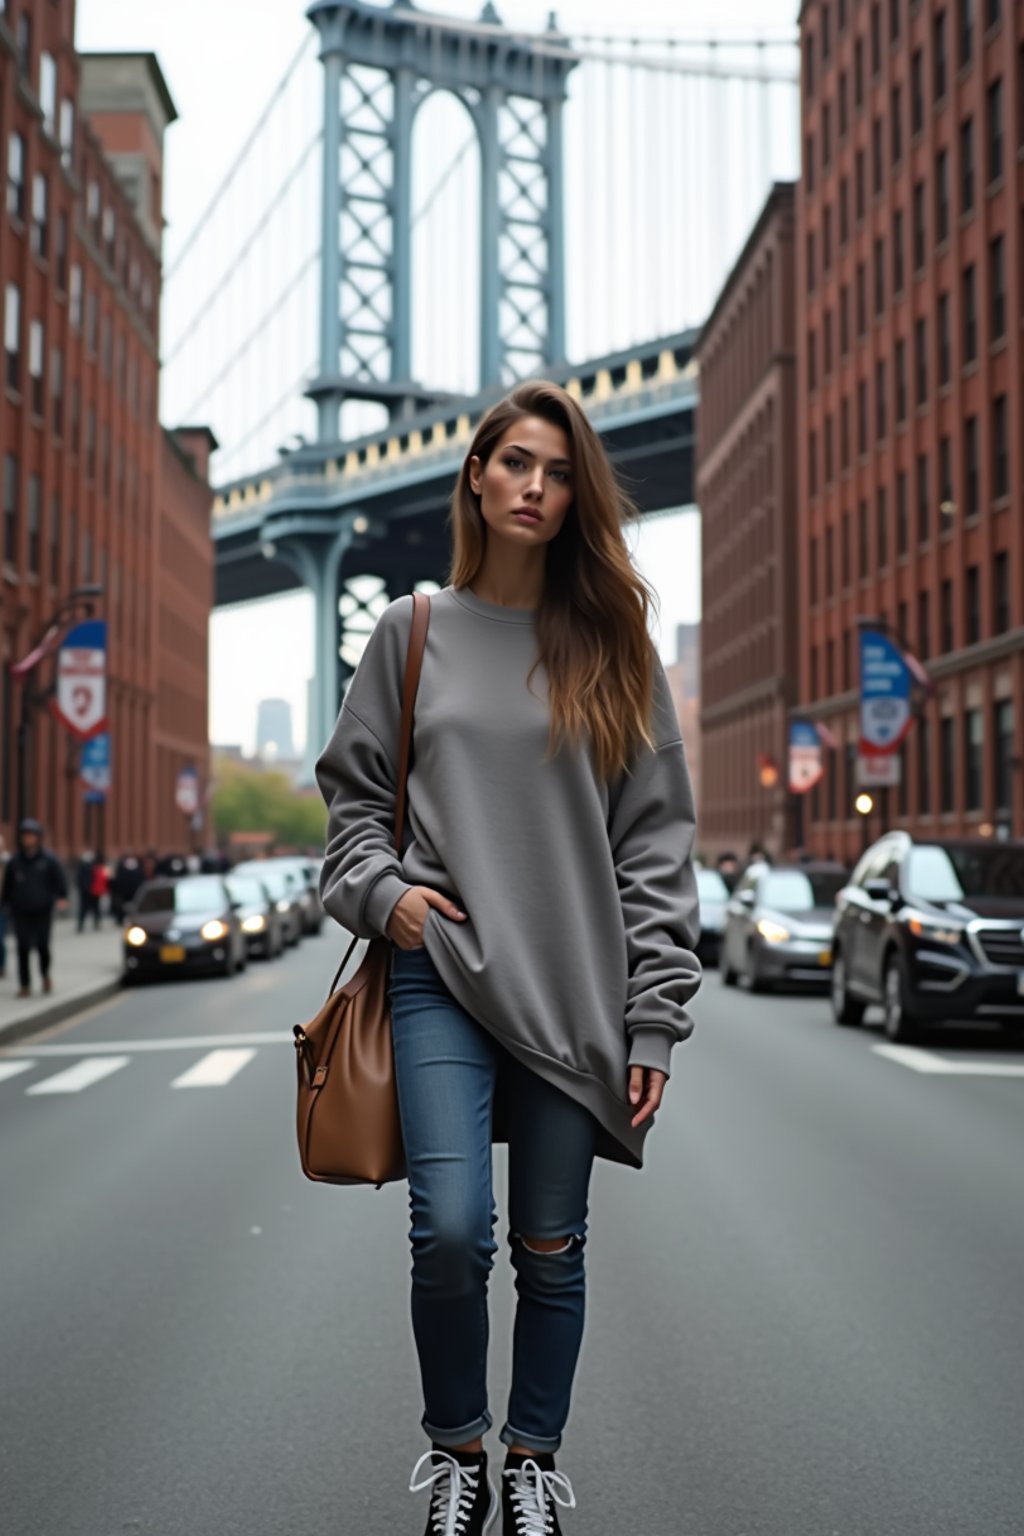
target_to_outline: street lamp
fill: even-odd
[[[17,825],[28,815],[27,801],[29,741],[34,705],[44,702],[55,692],[55,683],[35,693],[31,688],[29,678],[36,667],[56,649],[62,636],[66,620],[79,608],[84,608],[86,616],[91,616],[94,602],[104,595],[104,587],[98,584],[86,584],[75,588],[53,612],[40,628],[28,654],[20,662],[9,665],[10,675],[21,683],[22,690],[20,715],[17,733],[18,783],[16,809]]]

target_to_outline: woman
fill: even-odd
[[[393,826],[403,673],[412,612],[411,596],[390,603],[370,638],[316,772],[330,815],[321,889],[327,910],[350,932],[392,940],[391,1000],[396,1079],[409,1174],[413,1263],[412,1317],[425,1405],[422,1424],[432,1443],[412,1474],[411,1490],[430,1489],[427,1536],[479,1536],[497,1518],[498,1498],[487,1471],[487,1280],[495,1252],[491,1141],[509,1142],[509,1247],[518,1297],[501,1488],[503,1536],[555,1536],[558,1506],[576,1506],[570,1481],[555,1469],[583,1332],[588,1186],[595,1155],[641,1168],[643,1147],[667,1080],[671,1047],[692,1031],[685,1007],[700,983],[692,794],[677,719],[647,624],[652,594],[629,560],[621,523],[635,511],[621,493],[600,440],[574,399],[554,384],[531,380],[491,409],[476,431],[453,496],[451,583],[433,597],[414,724],[414,753],[401,858],[393,850]]]

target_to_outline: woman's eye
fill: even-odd
[[[505,459],[506,466],[510,468],[518,468],[523,466],[523,461],[513,456]]]

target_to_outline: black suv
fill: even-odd
[[[1007,1024],[1024,1022],[1024,843],[1000,843],[989,839],[916,839],[901,831],[888,833],[865,852],[836,903],[831,984],[832,1015],[839,1025],[859,1025],[868,1004],[883,1005],[886,1034],[894,1041],[912,1040],[923,1025],[945,1019],[981,1018]]]

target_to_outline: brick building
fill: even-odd
[[[1024,7],[1009,0],[808,0],[801,13],[803,173],[797,196],[799,323],[799,521],[800,699],[840,740],[825,780],[811,795],[808,843],[852,858],[863,831],[854,812],[858,689],[857,617],[879,616],[904,637],[935,679],[936,693],[903,749],[903,784],[882,794],[869,834],[889,823],[934,832],[1024,832],[1024,777],[1020,773],[1024,632],[1022,372],[1022,211],[1024,207]]]
[[[678,624],[676,628],[676,660],[664,667],[684,743],[695,803],[699,805],[701,784],[700,673],[701,624]],[[698,825],[698,834],[702,839],[703,829]]]
[[[795,194],[791,183],[775,186],[701,333],[697,351],[702,385],[698,420],[697,497],[702,517],[701,794],[698,812],[701,848],[709,858],[729,848],[740,853],[755,839],[777,853],[793,843],[784,785],[788,711],[796,701],[797,653],[796,468],[795,289]],[[779,765],[779,782],[763,788],[757,768],[761,753]]]
[[[212,588],[212,553],[205,521],[209,500],[203,432],[189,432],[176,444],[158,425],[162,135],[176,113],[153,55],[75,55],[73,0],[8,0],[0,9],[0,174],[5,188],[0,230],[0,294],[4,308],[5,377],[0,409],[3,504],[0,577],[0,830],[11,843],[18,792],[15,740],[21,690],[6,667],[26,654],[53,612],[77,585],[97,583],[105,590],[96,612],[109,623],[108,695],[114,781],[103,819],[87,821],[72,738],[41,708],[35,714],[26,786],[31,810],[46,822],[49,842],[63,855],[101,836],[110,856],[124,848],[182,843],[182,819],[165,787],[173,765],[194,761],[206,779],[206,635]],[[52,661],[34,675],[37,689],[52,677]],[[182,578],[183,544],[188,544],[189,576]]]

